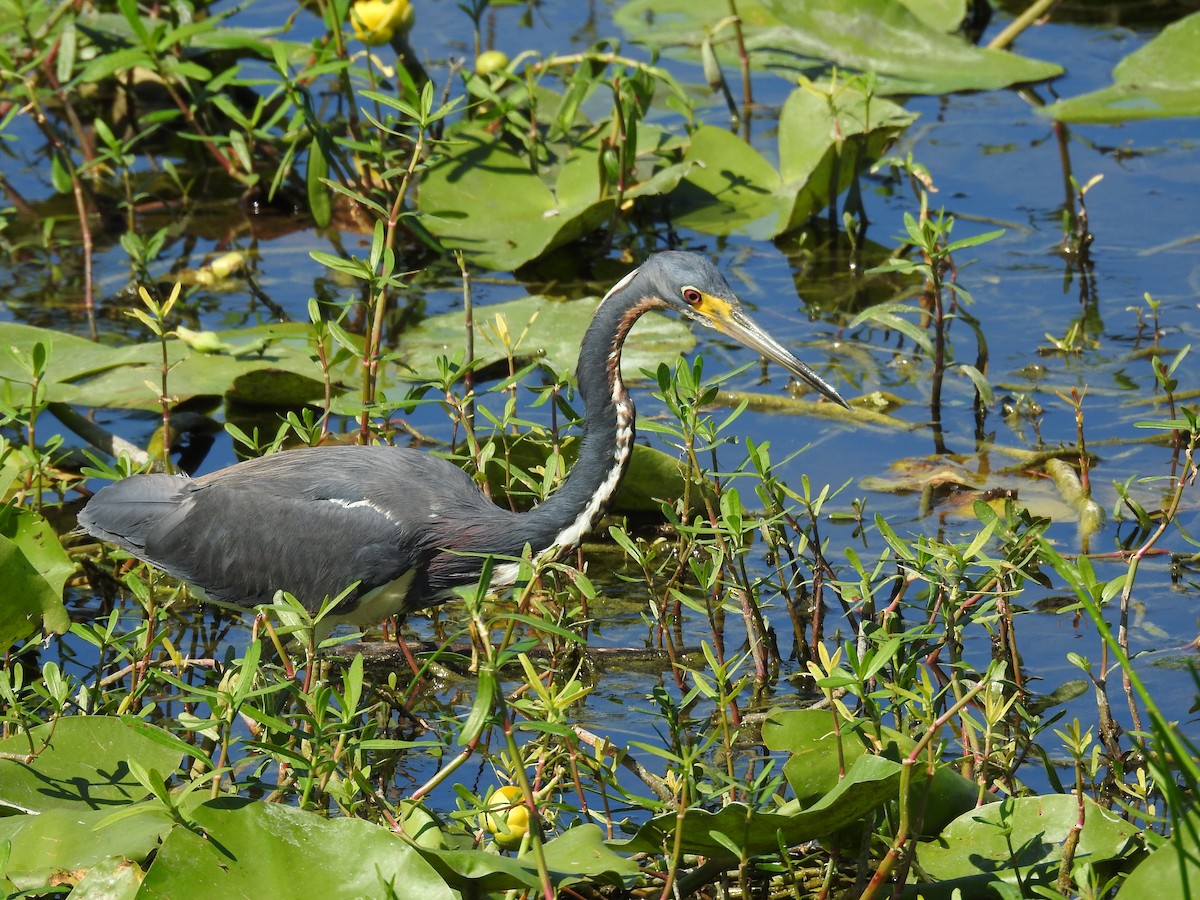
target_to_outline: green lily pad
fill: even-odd
[[[991,90],[1060,76],[1062,67],[1004,51],[975,47],[953,32],[961,19],[951,5],[940,12],[936,7],[922,9],[919,15],[895,0],[766,0],[738,2],[738,14],[742,18],[746,46],[753,64],[794,69],[805,60],[836,64],[841,69],[878,74],[878,92],[888,94],[938,94],[969,90]],[[695,52],[713,25],[728,13],[723,9],[687,0],[632,0],[615,13],[614,21],[637,40],[664,52]],[[930,23],[941,12],[948,18],[938,27]]]
[[[4,585],[5,602],[0,603],[0,652],[4,652],[16,642],[42,630],[48,633],[63,634],[70,628],[70,620],[63,603],[63,590],[66,580],[76,568],[63,549],[53,530],[43,517],[28,508],[4,503],[0,508],[0,584]]]
[[[611,217],[616,206],[612,198],[586,197],[573,185],[561,195],[546,184],[542,175],[531,171],[529,162],[495,135],[472,127],[454,132],[447,155],[424,174],[419,200],[423,224],[449,248],[466,251],[477,265],[500,270],[511,270],[556,248],[589,234]]]
[[[997,879],[1010,884],[1053,883],[1059,872],[1064,841],[1079,817],[1079,801],[1069,793],[1008,799],[967,812],[951,823],[935,841],[918,845],[919,868],[937,881],[979,879],[983,884]],[[1137,828],[1085,797],[1084,804],[1084,826],[1074,853],[1074,863],[1100,863],[1124,857],[1136,847]],[[964,889],[964,896],[976,894]]]
[[[671,198],[679,225],[712,234],[741,233],[764,239],[791,231],[827,205],[852,183],[860,170],[878,158],[915,117],[892,102],[868,96],[852,84],[827,91],[811,86],[792,91],[781,112],[778,126],[780,167],[778,171],[748,143],[725,129],[705,125],[695,133],[684,159],[693,166]]]
[[[128,762],[135,759],[144,769],[169,774],[177,768],[188,746],[170,734],[135,717],[65,716],[56,723],[37,726],[27,734],[17,734],[0,743],[0,805],[27,812],[42,813],[56,808],[74,811],[111,808],[146,798],[148,791],[132,775]],[[28,764],[19,758],[48,741],[48,745]]]
[[[1080,123],[1111,123],[1150,118],[1193,117],[1200,114],[1200,17],[1199,11],[1167,26],[1158,36],[1119,62],[1113,71],[1114,84],[1102,89],[1059,101],[1045,108],[1044,112],[1061,121]]]
[[[763,725],[763,742],[772,751],[783,751],[792,754],[782,768],[801,808],[808,807],[836,788],[841,779],[839,773],[842,765],[849,766],[857,759],[870,753],[897,761],[911,753],[916,743],[908,736],[889,728],[878,729],[871,720],[861,719],[840,722],[839,733],[834,733],[832,715],[828,710],[774,711]],[[951,821],[976,805],[979,786],[946,765],[936,771],[924,803],[923,834],[937,834]],[[838,753],[839,741],[841,748],[841,762]]]
[[[1185,897],[1195,892],[1195,886],[1200,884],[1200,813],[1193,809],[1177,822],[1169,839],[1155,850],[1134,869],[1119,890],[1116,900],[1136,900],[1147,897]]]
[[[15,356],[29,359],[36,345],[40,343],[46,348],[46,370],[42,382],[43,398],[52,401],[77,402],[78,393],[71,383],[122,365],[151,364],[157,361],[161,366],[161,351],[157,345],[142,344],[118,348],[112,347],[62,332],[13,322],[2,322],[0,326],[0,347],[10,352],[0,354],[0,380],[14,398],[29,400],[22,390],[30,378]]]
[[[52,877],[59,873],[86,874],[94,888],[103,882],[124,882],[120,869],[141,870],[136,867],[158,848],[160,840],[175,824],[165,809],[155,801],[137,814],[112,821],[112,809],[87,810],[59,808],[46,810],[37,815],[19,815],[0,819],[0,843],[11,842],[11,851],[5,873],[18,887],[30,889],[49,884]],[[113,893],[101,893],[96,896],[111,897]]]
[[[201,396],[223,396],[230,393],[243,403],[276,406],[296,406],[324,397],[322,374],[312,346],[312,328],[303,322],[223,331],[214,336],[220,352],[202,352],[175,338],[167,341],[168,374],[167,389],[175,403]],[[39,341],[49,349],[42,396],[49,401],[93,407],[158,410],[163,349],[156,341],[116,348],[45,329],[14,323],[0,323],[0,347],[15,347],[27,357]],[[8,388],[15,399],[20,397],[19,383],[29,380],[12,354],[0,354],[0,379],[14,383]]]
[[[929,28],[950,33],[959,29],[967,13],[967,0],[901,0],[904,6],[916,17]]]
[[[87,873],[76,885],[69,896],[74,900],[135,900],[142,878],[142,869],[124,857],[112,856],[96,864]]]
[[[293,900],[335,900],[368,897],[416,897],[451,900],[454,894],[416,849],[388,829],[354,818],[328,818],[280,804],[251,801],[239,798],[224,798],[203,803],[190,812],[198,831],[177,827],[170,832],[147,872],[138,897],[179,899],[224,897],[287,897]]]
[[[509,349],[496,337],[498,319],[514,342],[520,337],[514,356],[521,363],[540,358],[559,373],[573,372],[581,343],[598,301],[585,299],[568,302],[541,296],[532,296],[476,309],[474,313],[476,358],[484,368],[507,363]],[[402,364],[388,370],[384,381],[421,382],[437,377],[437,358],[461,359],[464,340],[462,312],[452,312],[429,318],[403,335],[396,350]],[[696,340],[687,326],[680,318],[651,313],[641,317],[623,351],[623,371],[628,381],[637,381],[642,369],[656,370],[660,362],[671,359],[692,349]]]
[[[553,884],[560,888],[585,880],[620,885],[638,876],[640,870],[636,862],[616,853],[607,846],[601,828],[586,823],[570,828],[561,835],[546,843],[543,849],[545,860]],[[537,891],[541,886],[541,878],[532,857],[515,858],[473,849],[448,850],[419,848],[421,854],[451,886],[468,896],[527,889]]]
[[[692,807],[684,813],[682,824],[675,812],[659,815],[644,823],[630,839],[610,842],[611,846],[626,852],[661,853],[675,846],[677,829],[681,829],[681,851],[735,862],[745,857],[778,852],[781,838],[786,847],[838,832],[896,796],[900,778],[900,764],[878,756],[864,755],[856,759],[837,786],[808,808],[787,813],[760,812],[740,803],[730,804],[715,812]]]

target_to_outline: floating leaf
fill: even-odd
[[[1106,88],[1058,101],[1043,111],[1061,121],[1081,123],[1113,123],[1141,119],[1200,115],[1200,22],[1200,11],[1167,26],[1159,35],[1119,62],[1113,71],[1114,84]]]
[[[552,883],[559,888],[585,880],[620,885],[640,874],[636,862],[616,853],[607,846],[600,827],[587,824],[573,827],[544,845],[543,852]],[[541,879],[535,864],[530,857],[515,858],[472,849],[436,850],[422,848],[418,850],[450,885],[468,896],[522,889],[538,890],[541,886]]]
[[[43,724],[0,742],[0,805],[28,812],[43,812],[53,809],[81,810],[110,808],[146,798],[148,791],[132,775],[128,762],[135,761],[144,769],[166,774],[174,771],[189,748],[171,734],[134,717],[66,716],[53,724]],[[48,741],[47,746],[28,764],[19,758]]]
[[[1125,881],[1117,895],[1117,900],[1139,900],[1146,897],[1185,897],[1195,893],[1195,887],[1200,884],[1200,813],[1193,809],[1177,822],[1170,837],[1137,866]]]
[[[843,85],[828,91],[811,86],[793,91],[785,103],[779,119],[779,172],[744,139],[715,126],[704,126],[694,134],[684,158],[692,167],[679,188],[671,195],[678,225],[713,234],[741,233],[760,238],[770,238],[797,228],[849,186],[863,167],[874,161],[915,117],[889,101],[868,96],[858,85]]]
[[[66,580],[76,568],[63,549],[53,530],[43,517],[28,508],[3,503],[0,507],[0,584],[4,585],[5,602],[0,603],[0,652],[5,651],[16,642],[41,630],[49,633],[64,634],[70,626],[70,620],[63,603],[63,590]]]
[[[628,470],[611,504],[610,512],[619,515],[660,515],[663,501],[671,502],[684,495],[689,468],[678,458],[643,444],[635,444]],[[551,449],[547,440],[524,435],[512,442],[505,454],[498,446],[485,467],[492,498],[506,497],[508,469],[514,467],[531,474],[544,469]],[[562,440],[560,447],[565,467],[573,466],[578,455],[579,438],[572,436]],[[693,488],[693,504],[698,511],[704,500],[702,489]]]
[[[135,900],[142,878],[142,870],[125,857],[114,855],[94,865],[72,890],[70,894],[71,900]]]
[[[915,744],[911,738],[889,728],[878,729],[873,722],[863,719],[841,722],[839,732],[834,732],[831,712],[826,710],[795,710],[771,713],[763,728],[763,742],[770,750],[790,752],[791,756],[784,765],[784,774],[801,808],[809,807],[837,787],[841,780],[840,769],[870,752],[897,761],[910,754]],[[924,804],[923,832],[936,835],[949,822],[976,805],[978,789],[975,783],[948,766],[937,769]],[[841,743],[841,763],[837,747]]]
[[[472,128],[457,131],[448,147],[448,155],[424,173],[419,202],[425,226],[449,248],[466,250],[477,265],[509,271],[554,249],[589,234],[611,217],[615,208],[614,200],[594,194],[586,199],[574,194],[568,202],[544,183],[543,176],[530,170],[529,162],[492,133]]]
[[[952,32],[959,29],[966,15],[968,0],[899,0],[908,10],[929,28],[946,32]]]
[[[280,804],[225,797],[199,805],[190,812],[199,833],[179,826],[170,832],[146,874],[138,897],[179,899],[223,897],[287,897],[291,900],[334,900],[368,897],[415,897],[451,900],[453,893],[417,850],[388,829],[354,818],[329,818]]]
[[[896,796],[900,777],[900,764],[878,756],[863,755],[856,760],[836,787],[807,809],[786,814],[758,812],[741,803],[728,804],[716,812],[691,807],[684,814],[682,823],[675,812],[659,815],[644,823],[631,839],[611,842],[612,846],[627,852],[660,853],[675,846],[678,827],[682,852],[702,855],[735,862],[743,857],[778,852],[780,841],[789,846],[836,833]]]
[[[938,881],[954,880],[963,890],[963,896],[979,896],[963,878],[983,884],[997,880],[1011,884],[1021,883],[1027,891],[1031,883],[1052,884],[1058,874],[1064,843],[1080,812],[1077,798],[1069,794],[1055,795],[1010,798],[967,812],[951,823],[935,841],[918,845],[919,868]],[[1122,858],[1134,848],[1139,829],[1085,797],[1084,802],[1084,826],[1074,853],[1074,865],[1086,862],[1094,864]]]
[[[168,391],[176,403],[199,396],[219,396],[234,392],[242,402],[270,405],[298,405],[324,397],[322,373],[312,346],[312,328],[304,323],[288,323],[216,332],[197,350],[183,340],[168,340]],[[12,346],[28,354],[38,341],[51,348],[44,386],[46,400],[95,407],[158,410],[160,402],[156,386],[162,381],[162,348],[156,341],[114,348],[69,335],[15,323],[0,323],[0,346]],[[0,378],[19,384],[28,377],[14,359],[0,353]]]
[[[738,9],[752,63],[794,70],[810,59],[809,70],[831,62],[842,69],[878,74],[880,94],[939,94],[957,91],[995,89],[1053,78],[1062,73],[1062,67],[1003,51],[976,47],[957,35],[948,33],[959,25],[952,7],[946,7],[947,20],[937,28],[930,22],[939,12],[923,8],[919,16],[895,0],[758,0],[739,0]],[[697,51],[713,23],[726,13],[692,0],[631,0],[613,16],[617,24],[639,41],[664,52]]]
[[[144,811],[112,822],[112,809],[91,810],[72,808],[48,809],[36,815],[19,815],[0,819],[0,843],[11,841],[11,853],[5,873],[19,887],[30,889],[51,883],[52,877],[61,872],[70,872],[77,876],[87,872],[93,886],[108,878],[120,878],[120,873],[113,869],[117,864],[142,863],[159,845],[160,840],[175,824],[165,809],[156,802],[145,805]]]
[[[574,371],[581,342],[595,310],[596,300],[583,299],[568,302],[540,296],[532,296],[479,308],[474,311],[476,358],[484,368],[506,363],[508,350],[495,336],[493,324],[501,317],[514,341],[525,331],[515,351],[516,360],[523,361],[541,359],[559,373]],[[397,350],[402,363],[388,371],[385,381],[421,382],[437,377],[437,357],[461,358],[464,336],[462,312],[451,312],[430,318],[401,336]],[[689,351],[696,343],[688,326],[678,318],[650,313],[639,320],[623,352],[623,371],[628,381],[638,381],[642,369],[656,370],[659,363]]]

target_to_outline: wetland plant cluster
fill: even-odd
[[[53,197],[30,198],[20,173],[1,173],[0,245],[11,264],[73,299],[58,321],[1,322],[0,567],[0,885],[12,896],[140,897],[629,896],[1144,896],[1184,890],[1197,874],[1197,750],[1139,678],[1127,639],[1142,562],[1171,540],[1192,544],[1177,519],[1195,475],[1196,421],[1176,377],[1187,350],[1147,360],[1168,412],[1145,423],[1167,461],[1153,509],[1125,490],[1121,508],[1134,524],[1112,578],[1047,537],[1049,522],[1001,495],[971,498],[972,530],[960,538],[902,535],[843,488],[784,483],[779,449],[754,440],[730,449],[746,408],[767,401],[706,380],[702,361],[654,364],[654,392],[669,414],[642,426],[674,453],[642,449],[605,542],[569,565],[528,561],[510,596],[471,591],[421,625],[414,670],[385,668],[345,635],[317,644],[311,615],[282,595],[244,632],[234,617],[190,604],[184,588],[70,532],[72,510],[85,481],[173,463],[172,448],[202,442],[214,398],[225,403],[227,430],[248,454],[331,440],[423,439],[404,417],[429,406],[444,408],[452,436],[443,449],[481,475],[501,502],[528,503],[553,490],[572,458],[570,360],[569,309],[534,297],[472,322],[472,279],[553,258],[560,248],[636,259],[675,233],[788,235],[822,215],[860,257],[864,175],[873,168],[914,197],[901,246],[875,271],[903,288],[857,318],[906,337],[932,372],[931,424],[939,449],[945,380],[968,383],[980,408],[994,403],[985,342],[955,261],[993,235],[954,239],[953,219],[930,207],[931,172],[887,151],[914,119],[898,97],[1040,82],[1061,69],[963,38],[985,4],[740,1],[711,21],[692,4],[631,0],[614,19],[700,66],[723,121],[704,122],[696,90],[666,65],[603,39],[579,52],[500,55],[485,46],[495,9],[484,0],[459,4],[474,41],[463,59],[427,72],[409,0],[314,0],[271,29],[246,26],[241,6],[1,0],[0,129],[10,159],[42,162]],[[253,253],[228,252],[193,265],[194,221],[227,199],[284,228],[313,225],[334,247],[311,255],[326,276],[300,313],[279,308],[257,279]],[[1068,655],[1095,702],[1093,722],[1063,718],[1059,696],[1039,693],[1018,645],[1029,588],[1055,588],[1061,612],[1091,624],[1094,656]],[[639,699],[640,739],[615,739],[586,719],[606,667],[635,667],[635,659],[589,645],[620,603],[644,636],[642,658],[658,669]],[[1073,395],[1078,440],[1051,453],[1018,452],[1014,465],[1052,477],[1088,532],[1096,527],[1082,397]],[[756,77],[798,56],[811,60],[776,113],[777,166],[749,141]],[[263,321],[219,333],[202,327],[201,300],[233,282],[261,303]],[[408,330],[414,284],[459,275],[467,309]],[[150,412],[160,424],[149,447],[130,447],[103,427],[102,409]],[[876,534],[887,549],[873,558],[830,546],[830,523]],[[920,65],[854,30],[859,15],[927,50]],[[1087,257],[1086,185],[1073,184],[1079,206],[1063,230],[1073,258]],[[1200,34],[1193,15],[1143,50],[1170,60]],[[1117,84],[1176,115],[1181,101],[1116,72]],[[905,425],[865,401],[846,421],[884,430]],[[1124,96],[1066,100],[1080,118],[1120,107]],[[688,348],[678,330],[661,329],[650,360]],[[802,399],[786,398],[789,413],[835,415]],[[521,418],[531,394],[551,423]],[[107,292],[118,258],[128,289]],[[239,420],[246,406],[287,412]],[[1058,350],[1080,352],[1080,335],[1066,335]],[[359,256],[339,236],[363,235]]]

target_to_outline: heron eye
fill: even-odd
[[[694,288],[685,288],[682,293],[685,301],[690,305],[698,305],[702,300],[702,294]]]

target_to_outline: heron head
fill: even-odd
[[[829,400],[848,408],[848,404],[834,388],[757,325],[744,310],[729,284],[711,260],[699,254],[680,251],[665,251],[650,257],[637,272],[636,280],[643,293],[658,298],[668,307],[691,319],[725,334],[779,365]]]

